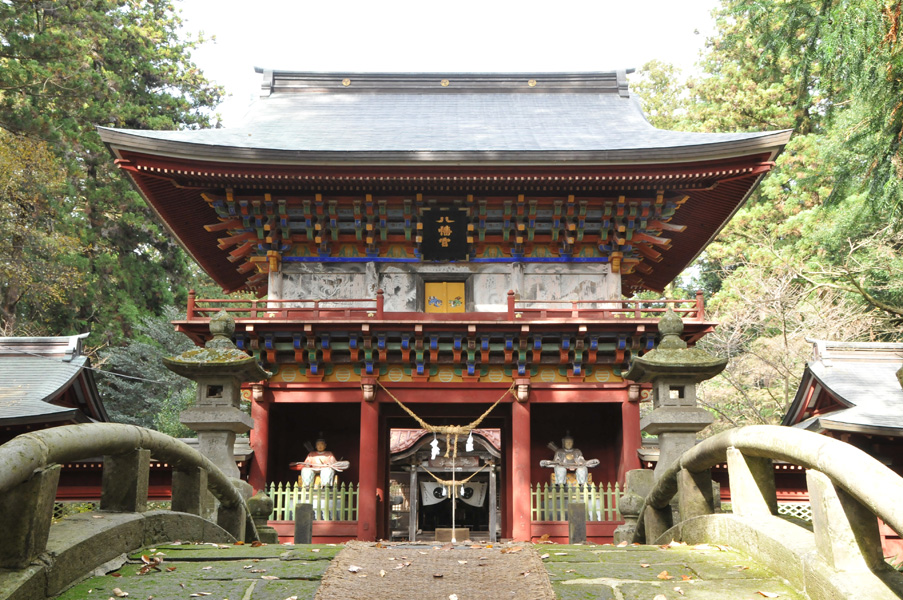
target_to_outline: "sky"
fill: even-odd
[[[331,0],[183,0],[180,4],[185,31],[203,31],[206,37],[215,36],[215,41],[195,50],[192,58],[208,77],[223,86],[231,96],[218,110],[226,126],[237,121],[259,92],[260,76],[254,73],[254,67],[307,71],[380,72],[523,72],[527,73],[593,71],[638,68],[653,58],[679,65],[685,72],[691,70],[707,37],[713,33],[712,9],[717,5],[717,0],[519,0]]]

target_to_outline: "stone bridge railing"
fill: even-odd
[[[877,517],[899,533],[903,532],[903,479],[858,448],[819,434],[778,426],[752,426],[731,430],[708,439],[683,454],[653,485],[651,471],[633,471],[628,478],[628,493],[621,501],[621,512],[638,516],[632,538],[635,542],[660,543],[678,542],[726,544],[748,553],[813,598],[903,598],[903,575],[890,567],[883,557]],[[805,467],[813,517],[811,529],[778,516],[772,459],[782,460]],[[727,461],[733,514],[716,514],[710,468]]]
[[[0,447],[0,598],[42,598],[54,595],[106,561],[143,546],[177,539],[216,542],[257,539],[257,532],[241,492],[221,470],[199,452],[172,437],[136,426],[104,423],[63,426],[20,435]],[[104,459],[99,513],[69,517],[51,529],[53,507],[60,474],[60,464],[101,455]],[[150,456],[172,465],[172,510],[146,512]]]

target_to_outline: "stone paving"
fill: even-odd
[[[492,553],[530,554],[546,568],[536,576],[548,579],[556,597],[562,600],[760,600],[765,597],[786,600],[806,600],[806,596],[792,589],[788,583],[747,557],[728,547],[710,545],[616,546],[533,544],[457,545],[448,553],[428,546],[395,548],[391,544],[372,546],[411,554],[411,564],[428,550],[430,575],[412,587],[402,584],[411,600],[478,600],[510,594],[510,598],[529,598],[530,591],[513,589],[510,577],[501,577],[498,585],[490,587],[473,577],[462,577],[460,591],[434,582],[433,575],[450,574],[482,563],[488,574],[495,568],[518,570],[503,561],[492,563]],[[215,600],[314,600],[330,565],[346,574],[345,559],[334,560],[344,547],[331,545],[228,545],[187,543],[161,546],[131,555],[128,561],[110,574],[89,578],[59,596],[58,600],[83,600],[116,598],[170,600],[204,598]],[[395,568],[401,564],[393,552],[373,553],[382,562],[369,564],[360,551],[364,543],[352,543],[345,555],[365,564],[354,576],[361,590],[347,597],[381,599],[395,596],[381,593],[376,583],[388,583],[388,579],[401,576],[410,584],[417,573],[412,569]],[[146,568],[142,555],[151,561],[160,560],[157,569]],[[513,579],[528,578],[518,571]],[[519,545],[524,551],[510,551]]]

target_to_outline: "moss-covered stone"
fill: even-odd
[[[329,565],[329,561],[324,560],[304,561],[284,561],[277,559],[265,559],[267,560],[226,561],[211,563],[175,563],[179,570],[185,569],[195,573],[198,578],[203,580],[222,579],[259,579],[263,576],[291,579],[319,580]]]
[[[283,560],[290,561],[301,560],[305,561],[316,560],[331,560],[342,550],[343,546],[308,544],[303,545],[295,545],[292,549],[285,552],[279,557]]]
[[[555,582],[553,582],[553,589],[560,600],[613,600],[617,597],[610,586],[595,584],[573,584],[567,585]]]
[[[681,582],[670,581],[652,584],[625,583],[617,588],[624,600],[649,600],[658,594],[664,594],[668,599],[695,600],[719,600],[764,598],[759,592],[772,593],[782,600],[809,600],[806,596],[796,591],[777,579],[773,578],[768,580],[732,580]]]

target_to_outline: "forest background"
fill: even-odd
[[[724,0],[716,11],[717,31],[707,43],[697,73],[687,75],[663,61],[646,64],[630,81],[651,120],[657,127],[693,131],[749,131],[793,129],[793,137],[772,172],[691,269],[665,292],[671,297],[690,297],[697,288],[705,292],[709,316],[722,324],[703,343],[710,352],[732,359],[723,375],[703,386],[700,402],[718,416],[713,429],[745,424],[778,422],[792,400],[811,347],[806,338],[846,341],[900,341],[903,321],[903,14],[903,0]],[[208,128],[224,91],[209,82],[190,59],[191,51],[204,41],[183,32],[171,1],[73,0],[64,3],[6,0],[0,2],[0,335],[65,335],[88,331],[95,364],[108,372],[138,376],[148,382],[102,375],[99,388],[114,420],[154,427],[179,436],[178,412],[193,396],[192,389],[161,366],[159,356],[182,352],[190,343],[168,324],[185,305],[188,288],[208,298],[222,294],[194,265],[119,173],[95,131],[97,125],[143,129]]]

